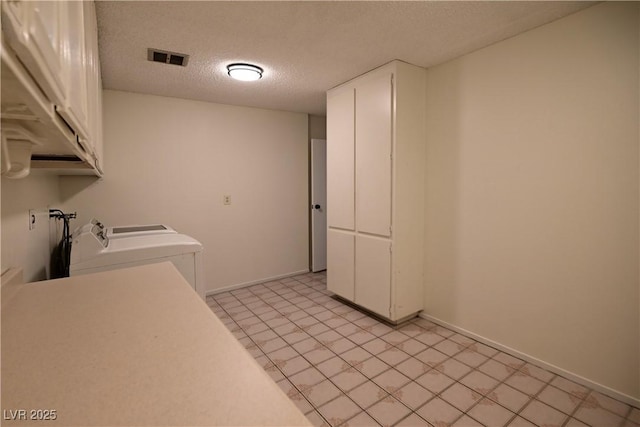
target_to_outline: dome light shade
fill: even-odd
[[[263,69],[257,66],[249,64],[239,63],[235,63],[227,66],[228,74],[231,77],[237,80],[246,81],[254,81],[259,79],[262,77]]]

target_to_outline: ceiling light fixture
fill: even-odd
[[[228,74],[231,77],[237,80],[246,81],[254,81],[259,79],[262,77],[263,69],[257,66],[249,64],[241,63],[235,63],[227,66]]]

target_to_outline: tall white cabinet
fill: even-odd
[[[328,290],[394,323],[414,315],[422,309],[423,263],[425,121],[426,96],[425,89],[426,70],[400,61],[394,61],[328,91],[327,96],[327,262]]]

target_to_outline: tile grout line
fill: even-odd
[[[427,422],[416,412],[438,397],[461,413],[452,422],[457,422],[465,416],[475,419],[468,412],[478,406],[483,399],[488,399],[513,415],[505,422],[511,423],[525,411],[532,403],[537,402],[554,410],[566,417],[562,425],[566,425],[573,420],[578,420],[574,416],[594,390],[587,387],[582,397],[552,384],[557,377],[572,381],[529,362],[519,359],[489,345],[481,343],[484,347],[492,349],[492,354],[469,348],[478,342],[458,332],[448,329],[422,318],[412,319],[400,325],[389,326],[375,319],[376,323],[362,327],[361,319],[372,319],[367,314],[332,298],[330,292],[326,291],[326,276],[307,273],[303,277],[304,281],[292,277],[284,283],[279,279],[220,294],[227,305],[235,304],[227,309],[213,296],[214,307],[209,306],[213,311],[224,312],[230,321],[224,324],[229,330],[233,329],[242,333],[240,337],[234,332],[236,339],[252,343],[259,351],[258,356],[251,355],[255,358],[263,356],[274,366],[282,377],[302,396],[312,409],[307,414],[314,412],[327,424],[331,424],[318,409],[344,396],[360,410],[342,422],[346,422],[363,414],[373,417],[367,410],[389,397],[398,401],[408,412],[392,424],[396,425],[412,415]],[[296,355],[286,360],[300,356],[309,366],[299,372],[312,368],[321,374],[321,380],[317,384],[326,380],[339,390],[339,394],[321,405],[315,406],[290,379],[300,372],[288,375],[276,364],[274,359],[257,344],[253,336],[267,331],[271,332],[285,343],[281,348],[273,349],[270,354],[285,348],[291,348]],[[412,383],[422,387],[416,380],[426,373],[435,370],[453,382],[435,394],[427,388],[431,396],[424,402],[413,409],[400,398],[396,397],[398,391]],[[372,379],[392,370],[410,380],[392,392],[383,386],[385,395],[366,406],[353,401],[349,394],[352,390],[370,382],[379,387],[380,386]],[[386,368],[370,377],[341,355],[358,348],[370,356],[359,363],[375,359],[385,364]],[[457,384],[467,388],[481,397],[463,412],[441,395]],[[539,400],[541,394],[550,387],[561,392],[580,399],[569,413],[561,409]],[[525,395],[527,399],[517,411],[507,408],[495,398],[488,397],[501,385],[512,388],[516,391]],[[304,355],[313,350],[302,353],[293,345],[311,338],[332,356],[315,364]],[[513,377],[521,374],[541,382],[541,387],[532,395],[506,383]],[[362,383],[345,391],[332,379],[349,369],[353,369],[366,380]],[[475,371],[497,382],[487,391],[480,392],[474,387],[461,382]],[[286,319],[294,328],[293,332],[279,333],[267,322],[275,318],[264,320],[261,316],[272,311]],[[406,374],[398,369],[399,365],[410,360],[417,360],[431,369],[418,375]],[[479,369],[492,361],[514,371],[500,380]],[[328,375],[318,369],[318,365],[335,357],[350,367]],[[445,373],[444,367],[438,370],[436,366],[451,360],[465,367],[468,371],[456,379]],[[429,349],[442,353],[446,358],[438,363],[428,364],[415,356]],[[528,364],[552,375],[545,381],[525,370]],[[344,339],[355,347],[337,353],[330,344]],[[479,364],[471,359],[466,361],[457,357],[469,350],[485,358]],[[374,353],[363,347],[374,340],[384,341],[385,349]],[[442,339],[431,344],[415,337],[429,331]],[[622,415],[607,408],[602,408],[621,418],[623,423],[631,418],[634,407],[627,404],[626,415]],[[523,363],[516,368],[495,358],[503,354]],[[391,350],[400,352],[402,356],[400,361],[396,363],[397,358],[385,359],[379,355]],[[296,332],[305,332],[306,338],[289,342],[284,336]],[[405,350],[404,344],[412,340],[425,348],[418,351]],[[339,337],[329,341],[322,341],[316,337],[332,330]],[[241,313],[246,311],[252,315],[236,321],[233,312],[236,307],[242,307]],[[446,340],[459,346],[457,351],[451,353],[441,346]],[[258,315],[254,310],[260,306],[251,308],[246,305],[259,302],[269,310]],[[255,324],[264,324],[266,329],[250,335],[247,331]],[[330,330],[318,333],[310,333],[307,329],[320,325]],[[245,327],[240,326],[242,320],[256,318],[260,320]],[[401,341],[384,337],[394,332],[402,334]],[[335,319],[340,319],[346,323],[335,326],[325,323]],[[310,325],[296,323],[308,318],[316,321]],[[389,330],[373,332],[372,328],[383,325]],[[291,315],[299,312],[305,315],[291,321]],[[370,335],[356,338],[349,338],[364,331]],[[278,309],[273,306],[285,301],[288,305]],[[294,307],[296,311],[283,313],[279,310]],[[332,313],[330,317],[322,316],[324,320],[315,315]],[[241,299],[248,296],[253,300],[247,303]],[[417,330],[402,329],[408,326],[417,328]],[[259,293],[251,289],[259,286]],[[267,283],[278,288],[271,289]]]
[[[308,399],[303,390],[291,381],[287,375],[274,363],[267,353],[264,354],[269,360],[280,372],[284,377],[302,396],[310,405],[312,407],[312,411],[309,411],[307,414],[313,411],[317,412],[327,424],[331,424],[322,414],[319,410],[320,407],[325,405],[335,400],[344,395],[348,397],[347,393],[342,391],[328,376],[324,375],[324,373],[320,372],[324,379],[318,383],[313,385],[316,385],[326,380],[331,382],[337,389],[341,391],[341,394],[326,402],[321,405],[317,406],[312,402]],[[301,357],[309,363],[313,368],[317,370],[314,363],[307,359],[303,354],[299,352],[294,348],[294,351]],[[318,322],[328,326],[323,322],[319,319],[312,315],[308,313],[303,309],[301,309],[298,305],[294,303],[290,303],[305,312],[309,316],[314,317]],[[267,303],[258,295],[252,292],[255,295],[272,308],[279,313],[283,315],[278,309],[274,308],[271,304]],[[269,325],[269,329],[281,338],[284,337],[274,330]],[[312,338],[322,345],[330,351],[332,351],[328,348],[314,337],[310,336]],[[306,368],[301,371],[295,373],[290,376],[293,376],[310,368]],[[365,409],[360,407],[355,401],[354,403],[362,410],[360,411],[365,411]],[[296,343],[291,344],[287,342],[288,346],[292,347]],[[334,353],[338,358],[339,354]],[[302,296],[303,295],[294,290],[297,293]],[[327,308],[326,309],[333,312],[331,309]],[[344,362],[348,364],[348,362],[344,360]],[[255,313],[251,312],[255,315]],[[300,340],[299,342],[304,340]],[[354,415],[357,416],[358,414]],[[273,350],[276,351],[278,350]],[[296,357],[298,356],[293,356]]]
[[[414,414],[422,419],[418,413],[417,415],[417,410],[430,402],[437,397],[438,397],[444,392],[452,386],[457,383],[460,383],[455,379],[450,377],[443,372],[441,372],[441,373],[449,378],[454,381],[454,383],[437,393],[434,393],[434,395],[421,405],[415,410],[409,407],[403,402],[401,400],[395,399],[397,400],[405,407],[410,411],[405,417],[400,420],[399,419],[396,423],[409,416],[412,414]],[[302,391],[295,384],[291,383],[288,376],[282,372],[266,353],[265,352],[265,356],[278,368],[285,378],[286,379],[298,390],[319,414],[323,415],[318,411],[319,407],[316,407],[313,403],[308,400]],[[362,411],[367,412],[366,409],[371,407],[388,397],[392,397],[395,398],[392,393],[389,392],[383,388],[387,394],[383,397],[374,402],[365,408],[362,408],[358,403],[354,402]],[[442,340],[432,346],[427,346],[427,349],[432,348],[437,351],[441,351],[439,349],[435,348],[435,346],[441,343],[450,338],[450,337],[456,335],[454,334],[453,334],[448,337],[438,334],[436,333],[438,332],[432,332],[443,338]],[[473,342],[463,346],[464,348],[457,352],[452,355],[449,355],[445,353],[442,353],[448,356],[446,360],[454,359],[456,355],[460,354],[461,353],[467,348],[471,345],[473,344]],[[401,349],[396,346],[398,345],[395,345],[385,340],[382,341],[384,341],[400,351],[403,351],[409,358],[413,356],[405,352]],[[348,392],[342,392],[342,391],[330,378],[322,375],[341,391],[345,396],[349,397],[347,393]],[[463,413],[457,417],[454,421],[454,422],[461,418],[475,405],[472,405],[472,407],[468,408],[467,411],[459,411]],[[408,337],[408,339],[411,339],[412,337],[397,329],[398,328],[390,328],[394,331],[397,331]],[[396,371],[398,370],[389,364],[390,368],[376,375],[377,376],[382,374],[392,369]],[[360,344],[354,342],[355,345],[361,347],[368,342],[369,342],[376,338],[372,338],[371,340],[364,342]],[[325,405],[342,396],[339,395],[332,399],[319,406],[321,406]],[[302,357],[313,366],[315,365],[310,361],[304,357],[304,354],[300,354],[301,358]],[[260,295],[254,293],[254,292],[250,292],[254,295],[264,302],[264,301]],[[345,317],[343,316],[338,313],[337,313],[329,308],[326,308],[330,311],[343,318]],[[258,315],[257,315],[243,303],[241,303],[241,304],[255,315],[259,317]],[[432,326],[434,327],[428,329],[426,328],[421,328],[430,331],[437,328],[437,325]],[[409,324],[415,324],[415,321],[413,322],[410,321],[405,324],[401,325],[403,327]],[[269,327],[275,334],[282,338],[282,336],[276,332],[273,328]],[[504,382],[505,381],[517,372],[517,370],[513,370],[515,371],[508,377],[502,382]],[[365,376],[367,380],[371,381],[375,383],[372,378]],[[376,357],[377,359],[377,356],[373,355],[371,355],[371,357],[365,360],[370,360],[371,358]],[[416,381],[410,378],[409,377],[410,380],[408,384]],[[375,337],[382,339],[381,336],[387,335],[385,334],[378,336]],[[352,366],[347,360],[346,363],[350,364],[353,368],[357,370],[358,369]],[[315,318],[327,326],[324,322],[319,319]],[[296,303],[292,303],[290,304],[294,305],[299,308]],[[279,310],[274,308],[274,310],[278,311],[281,315],[282,314]],[[427,364],[427,366],[430,366],[432,370],[433,369],[437,369]],[[494,388],[499,386],[502,383],[498,383]],[[348,339],[348,336],[345,336],[341,334],[343,337]],[[472,372],[468,372],[465,376],[461,377],[462,378]],[[359,415],[360,414],[355,414],[354,417]],[[474,368],[470,367],[473,372]],[[339,357],[339,353],[335,355]],[[271,306],[273,308],[268,302],[267,305]],[[296,293],[300,294],[296,290]],[[353,324],[353,322],[349,321],[349,322]],[[456,344],[461,344],[457,342],[456,342]],[[493,358],[489,358],[488,360],[492,359]],[[469,366],[467,365],[465,364],[465,366]],[[352,342],[354,341],[349,340]],[[367,350],[362,349],[365,351]],[[408,340],[403,341],[404,342]],[[349,319],[344,319],[347,320]],[[363,329],[365,328],[360,328]]]
[[[586,400],[586,399],[591,393],[591,389],[589,392],[585,393],[584,397],[580,397],[580,400],[573,409],[569,415],[569,416],[562,425],[563,427],[567,425],[572,419],[575,419],[581,422],[586,425],[588,425],[587,423],[577,419],[574,416],[582,406],[582,405]],[[568,392],[567,393],[575,397],[579,397],[572,393]]]
[[[529,395],[530,397],[529,401],[519,409],[520,410],[516,413],[516,417],[519,416],[524,419],[530,422],[536,424],[531,420],[521,415],[520,414],[530,405],[535,401],[537,401],[547,406],[551,406],[541,401],[536,399],[542,392],[542,391],[546,389],[557,376],[556,374],[552,373],[552,377],[546,382],[542,381],[544,385],[533,395]],[[559,412],[568,417],[564,420],[566,421],[569,420],[571,417],[560,410]],[[527,365],[527,361],[523,367]],[[532,376],[533,378],[540,379]],[[552,407],[553,409],[557,409]]]
[[[455,382],[439,393],[438,396],[440,395],[457,383],[468,388],[481,395],[483,399],[486,398],[501,406],[501,407],[514,414],[507,422],[505,426],[512,422],[515,418],[520,417],[530,422],[533,422],[531,420],[521,415],[521,414],[533,401],[537,401],[561,413],[567,417],[563,422],[563,425],[571,421],[572,416],[578,409],[585,398],[582,398],[570,414],[569,414],[542,401],[536,398],[549,386],[555,387],[551,384],[556,377],[565,378],[542,368],[539,368],[553,375],[551,378],[545,382],[532,375],[522,372],[522,368],[526,367],[527,363],[537,368],[537,366],[531,363],[510,355],[512,357],[523,362],[525,362],[518,368],[514,368],[513,366],[507,365],[495,359],[495,356],[503,352],[493,347],[486,345],[496,351],[496,353],[481,364],[476,367],[465,364],[467,366],[471,368],[472,370],[457,380],[452,378]],[[483,372],[479,371],[479,367],[485,365],[489,360],[493,360],[504,365],[514,371],[502,380],[498,380],[497,384],[491,388],[489,392],[483,395],[472,388],[462,383],[461,380],[475,371]],[[522,407],[516,411],[514,411],[504,406],[499,402],[488,397],[489,394],[503,384],[517,391],[526,395],[528,399]],[[543,386],[533,395],[530,395],[508,384],[507,381],[511,378],[518,374],[519,371],[523,375],[525,375],[542,382]],[[473,419],[475,419],[467,413],[480,404],[481,398],[479,400],[460,415],[453,421],[453,424],[466,415]],[[464,349],[449,357],[455,359],[456,356],[464,352]],[[496,378],[489,375],[490,378],[497,380]],[[571,394],[563,390],[559,390],[569,394]],[[435,348],[437,344],[431,347]],[[469,344],[465,349],[469,347]]]
[[[467,345],[462,349],[451,355],[445,354],[449,357],[442,362],[453,359],[463,364],[471,370],[459,378],[456,379],[439,370],[435,367],[431,365],[431,370],[436,370],[453,381],[453,383],[436,393],[434,393],[434,396],[416,409],[416,416],[418,410],[426,405],[434,399],[439,398],[453,407],[462,413],[452,420],[451,424],[455,424],[459,420],[465,416],[465,415],[477,421],[481,424],[484,424],[468,414],[471,409],[480,404],[480,401],[486,398],[492,401],[487,395],[498,387],[503,384],[519,370],[516,369],[501,381],[493,377],[489,376],[491,378],[499,382],[489,390],[490,391],[485,394],[480,393],[468,386],[467,386],[460,381],[477,370],[485,375],[488,375],[478,370],[478,368],[494,358],[495,354],[490,357],[486,356],[488,359],[476,367],[470,366],[454,357],[464,352],[464,350],[471,346],[473,343]],[[470,389],[473,392],[481,396],[475,403],[465,410],[462,410],[441,397],[442,394],[451,388],[456,385],[457,384]],[[437,343],[432,346],[428,347],[441,352],[436,346],[450,337],[444,337],[444,340]],[[512,413],[510,409],[503,406],[498,402],[493,402]],[[435,329],[437,325],[433,327],[425,330]],[[509,421],[510,422],[515,417],[511,417]],[[504,365],[502,362],[496,361],[496,362]],[[505,369],[510,366],[505,365]],[[500,354],[498,350],[496,354]]]
[[[464,386],[464,384],[460,383],[459,382],[459,381],[455,379],[450,377],[443,372],[441,372],[441,373],[449,378],[454,381],[453,383],[444,389],[437,393],[434,393],[434,395],[421,405],[415,410],[409,407],[403,402],[399,400],[398,401],[410,411],[407,415],[400,420],[399,419],[396,423],[409,416],[412,414],[415,414],[422,419],[418,413],[417,415],[417,410],[418,410],[430,402],[437,397],[438,397],[447,390],[455,384],[458,383]],[[291,383],[288,376],[274,363],[268,355],[269,354],[265,353],[264,354],[271,362],[283,375],[303,396],[311,405],[314,410],[316,410],[322,417],[322,414],[318,411],[319,407],[317,407],[311,402],[306,397],[302,391],[295,384]],[[383,389],[387,394],[383,397],[374,402],[365,408],[362,408],[358,403],[354,402],[362,411],[366,412],[366,408],[370,408],[371,407],[390,396],[395,398],[393,395],[393,393],[389,393],[387,390]],[[471,407],[466,410],[468,411],[459,411],[462,413],[457,418],[452,421],[454,422],[466,415],[469,410],[473,407],[477,405],[479,403],[477,403]],[[502,382],[497,384],[496,386],[491,389],[492,390],[499,386],[499,385],[503,383],[509,378],[514,375],[519,371],[518,370],[514,370],[514,372],[503,380]],[[433,348],[438,351],[441,351],[434,347],[447,339],[449,339],[449,337],[445,337],[439,334],[438,335],[440,336],[444,339],[430,347],[429,346],[426,348]],[[341,391],[345,396],[349,397],[347,393],[348,392],[342,392],[342,390],[328,377],[327,377],[323,374],[324,377],[328,380]],[[457,355],[463,352],[465,350],[463,349],[450,356],[448,355],[447,354],[448,358],[444,360],[447,360],[452,359]],[[325,405],[342,396],[339,395],[334,398],[324,403],[321,406]],[[396,369],[392,366],[391,366],[386,370],[375,376],[377,376],[392,369]],[[251,311],[254,315],[260,317],[257,315],[243,303],[241,303],[247,310]],[[301,358],[302,357],[313,366],[314,366],[314,364],[304,357],[304,354],[300,354]],[[371,341],[376,338],[373,338],[373,339],[365,342],[361,344],[353,343],[360,347],[364,344]],[[270,331],[271,330],[277,335],[281,338],[283,337],[275,331],[274,332],[273,328],[269,327]],[[264,301],[260,296],[252,292],[253,295],[257,296],[260,300]],[[470,373],[473,372],[474,368],[470,367],[473,370],[460,378],[463,378]],[[378,356],[372,355],[371,356],[371,357],[366,359],[366,360],[370,360],[372,358]],[[373,381],[373,379],[368,377],[369,376],[365,376],[369,381]],[[344,361],[352,366],[353,368],[357,370],[354,366],[349,363],[350,362]],[[409,383],[414,382],[416,381],[414,380],[410,378],[410,379]],[[464,347],[465,349],[469,347],[469,346],[473,343],[469,344]],[[398,331],[411,338],[413,338],[400,331]],[[413,356],[408,354],[409,353],[404,353],[406,354],[410,357],[414,357]],[[274,310],[278,311],[281,315],[282,314],[280,311],[274,308]],[[255,341],[248,335],[251,340],[255,343]],[[394,345],[390,343],[393,347],[397,348],[398,347]],[[297,304],[293,303],[290,304],[297,306]],[[327,309],[329,310],[335,313],[332,309]],[[493,357],[488,359],[492,361]],[[431,369],[437,369],[431,366]],[[354,417],[359,415],[360,414],[355,414]],[[242,328],[238,323],[238,325],[242,330]],[[324,322],[323,322],[318,319],[318,320],[324,324]],[[380,336],[375,337],[380,339]],[[422,329],[429,330],[431,329],[426,329],[424,328]],[[403,351],[402,349],[398,349],[398,350]],[[392,329],[396,331],[398,330],[396,329]],[[339,354],[335,355],[339,357]],[[348,337],[343,337],[348,339]],[[435,333],[437,334],[437,332],[433,332]],[[467,365],[465,364],[465,366],[469,366]],[[271,304],[266,303],[269,305]],[[435,329],[435,327],[433,328],[432,329]],[[387,342],[388,344],[388,341],[384,341]],[[324,381],[323,379],[321,382]],[[514,417],[510,418],[513,419]],[[509,408],[504,408],[507,409]]]
[[[331,380],[331,377],[325,375],[321,372],[328,382],[329,382],[333,385],[340,391],[339,395],[316,407],[316,405],[310,402],[315,411],[323,418],[328,425],[332,425],[322,414],[319,410],[319,408],[332,402],[338,399],[343,396],[347,397],[351,401],[361,410],[351,417],[344,421],[345,423],[349,420],[359,415],[363,412],[369,414],[366,412],[366,408],[364,408],[359,404],[351,399],[349,395],[348,396],[348,391],[343,391],[335,382]],[[344,363],[348,364],[350,367],[339,372],[333,375],[335,376],[340,374],[339,373],[343,372],[349,369],[354,369],[358,372],[362,373],[359,371],[348,361],[342,358],[340,355],[346,353],[352,349],[347,350],[342,353],[336,353],[332,351],[329,347],[325,345],[321,342],[316,339],[316,340],[335,355],[334,357],[338,357],[339,359],[344,361]],[[332,328],[323,321],[317,318],[311,314],[309,315],[317,319],[319,323],[321,323],[326,326],[332,330],[335,328]],[[341,318],[345,317],[337,313],[330,308],[325,308]],[[388,392],[386,396],[366,407],[368,408],[374,405],[374,404],[387,397],[389,395]],[[301,356],[315,367],[313,363],[304,357],[304,354],[301,354]],[[304,395],[295,384],[291,383],[300,393]],[[357,347],[362,346],[350,340],[348,341],[352,342]],[[341,337],[348,339],[348,337],[343,335],[338,332]],[[369,360],[375,356],[371,354],[371,357],[365,360]],[[330,342],[334,342],[342,338],[339,338]],[[365,376],[367,380],[371,381],[371,379]],[[346,319],[344,319],[352,323],[354,323]],[[330,358],[326,360],[330,360]],[[357,388],[359,386],[353,388]]]
[[[391,395],[388,393],[383,397],[377,400],[369,405],[365,407],[356,402],[350,397],[348,393],[352,390],[360,386],[359,384],[348,391],[345,391],[342,389],[331,379],[333,377],[326,376],[323,372],[323,376],[333,385],[340,391],[339,395],[316,407],[316,405],[310,402],[315,411],[323,418],[328,425],[332,425],[319,410],[321,406],[324,406],[344,396],[348,398],[352,402],[361,410],[341,423],[334,426],[337,427],[346,423],[350,420],[358,416],[363,413],[369,415],[377,423],[379,422],[373,418],[366,410],[366,408],[369,408]],[[337,357],[350,367],[332,375],[334,377],[345,371],[349,369],[353,369],[357,372],[363,375],[369,381],[373,380],[367,376],[366,376],[348,361],[341,357],[340,355],[349,352],[354,348],[345,351],[341,353],[336,353],[332,351],[329,347],[325,345],[320,341],[316,340],[335,355],[326,360],[329,360],[333,357]],[[334,342],[343,338],[347,339],[351,342],[356,346],[355,348],[361,347],[362,345],[349,340],[348,336],[343,335],[339,332],[336,332],[342,337],[330,342]],[[353,324],[353,322],[346,318],[342,315],[336,312],[330,308],[325,308],[329,311]],[[311,314],[308,315],[315,317],[320,323],[330,328],[330,330],[334,330],[336,328],[332,328],[323,321],[317,318]],[[369,360],[375,357],[372,353],[366,352],[372,355],[364,361]],[[296,385],[292,383],[292,384],[302,395],[302,392]],[[305,358],[314,368],[315,364]],[[379,374],[379,375],[391,369],[391,367],[388,369]],[[304,358],[304,354],[300,355]],[[335,318],[332,315],[331,319]],[[354,325],[359,327],[361,329],[359,326],[354,324]]]
[[[306,413],[305,417],[312,412],[317,412],[320,417],[328,424],[330,424],[322,414],[318,411],[318,407],[312,402],[308,399],[304,392],[295,384],[290,380],[288,375],[286,375],[278,365],[269,357],[268,353],[264,353],[265,356],[273,365],[283,376],[286,381],[297,391],[309,404],[311,406],[312,410]],[[249,290],[249,291],[263,302],[270,306],[274,310],[291,322],[288,317],[279,310],[274,307],[269,303],[268,303],[260,296]],[[294,356],[293,358],[300,356],[306,361],[311,364],[314,368],[314,364],[305,358],[304,355],[297,351],[289,342],[285,341],[289,347],[291,347],[298,356]],[[267,324],[267,325],[271,331],[284,340],[280,334]],[[283,299],[298,308],[300,308],[294,303],[290,303],[288,299]],[[291,291],[296,292],[298,295],[303,296],[295,290],[289,288]],[[295,375],[309,368],[306,368],[301,371],[293,374],[291,376]],[[321,372],[324,378],[329,379]],[[310,336],[310,338],[315,338]],[[255,343],[253,339],[251,340]],[[274,352],[278,350],[277,348]],[[255,313],[251,312],[255,315]],[[325,380],[321,380],[321,382]],[[258,315],[255,316],[259,317]],[[306,315],[307,314],[305,310]]]
[[[360,415],[362,412],[366,413],[371,416],[365,409],[371,407],[390,396],[393,397],[393,394],[385,390],[386,395],[379,399],[373,402],[369,405],[363,408],[363,406],[352,400],[348,393],[350,391],[345,391],[338,386],[331,378],[323,374],[326,379],[337,388],[341,392],[339,395],[317,407],[312,403],[310,402],[313,408],[322,416],[319,410],[319,407],[326,405],[334,401],[343,396],[347,397],[351,401],[361,410],[357,413],[351,417],[344,421],[345,422],[355,417]],[[323,344],[323,346],[333,353],[339,358],[349,365],[350,367],[340,372],[335,374],[334,376],[339,375],[339,373],[346,371],[348,369],[353,369],[357,372],[364,376],[369,382],[374,380],[365,375],[349,362],[341,357],[340,354],[343,354],[351,350],[347,350],[342,353],[336,353],[332,351],[329,347]],[[347,336],[343,335],[339,332],[337,333],[343,338],[346,338],[358,347],[362,348],[362,345],[374,339],[379,338],[379,336],[377,336],[368,341],[364,342],[360,344],[354,342],[348,338],[351,334]],[[339,313],[337,313],[329,308],[326,309],[330,311],[346,320],[350,323],[356,326],[360,329],[365,330],[358,325],[356,325],[351,321]],[[401,401],[398,401],[402,404],[410,411],[407,415],[408,416],[415,411],[408,407]],[[394,368],[389,365],[389,369],[377,374],[376,376],[380,375]],[[372,359],[377,357],[369,352],[368,353],[372,356],[362,362]],[[303,392],[293,383],[291,384],[301,393]],[[316,318],[320,322],[324,324],[325,326],[329,326],[321,320]],[[352,390],[360,386],[361,384],[352,388]],[[342,338],[337,338],[338,339],[331,342],[334,342]],[[309,362],[314,366],[314,364],[305,358]],[[300,355],[304,358],[304,354]],[[326,422],[326,418],[322,417],[324,418]],[[318,341],[319,342],[322,344],[322,342]],[[383,388],[380,389],[384,390]]]

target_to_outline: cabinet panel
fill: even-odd
[[[334,91],[327,96],[327,164],[331,166],[327,176],[327,226],[353,230],[355,226],[355,208],[354,193],[355,189],[354,174],[354,94],[353,88],[349,87],[342,90]]]
[[[23,1],[9,0],[2,3],[3,11],[9,19],[9,25],[13,26],[16,28],[21,28],[24,26],[24,22],[26,13],[25,3]]]
[[[384,236],[390,236],[391,218],[391,197],[392,109],[392,88],[391,73],[367,79],[356,86],[356,187],[356,223],[358,231]]]
[[[68,3],[61,1],[30,1],[25,3],[27,7],[29,43],[32,47],[30,52],[34,54],[33,58],[35,62],[36,72],[42,72],[47,84],[43,86],[45,91],[55,102],[59,102],[64,96],[63,66],[65,43],[63,32],[67,25],[67,13]],[[27,67],[31,63],[30,58],[26,58]]]
[[[87,63],[85,43],[85,31],[84,2],[72,1],[67,4],[67,18],[69,23],[66,34],[68,47],[65,51],[64,69],[67,83],[65,101],[59,106],[58,111],[73,128],[86,147],[86,141],[88,134],[88,106],[89,98],[87,90]]]
[[[327,235],[327,289],[351,301],[354,301],[354,265],[355,237],[353,234],[329,229]]]
[[[95,159],[95,167],[102,172],[102,168],[100,164],[102,157],[102,89],[100,66],[98,54],[98,40],[97,25],[94,2],[83,2],[85,23],[85,50],[87,92],[88,96],[87,115],[87,122],[89,142],[94,151]]]
[[[101,88],[97,40],[97,28],[93,1],[37,1],[11,0],[1,3],[2,23],[2,128],[14,125],[26,129],[38,138],[38,143],[33,145],[31,164],[33,168],[47,168],[61,174],[101,174],[99,163],[101,151]]]
[[[385,317],[390,317],[391,279],[391,244],[389,240],[360,235],[356,235],[355,273],[355,302],[360,305],[372,311]]]

